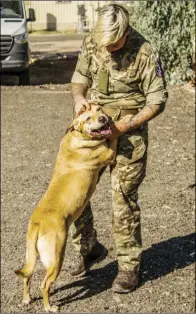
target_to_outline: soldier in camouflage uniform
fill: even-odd
[[[118,274],[112,286],[113,292],[125,293],[130,292],[137,287],[142,248],[142,244],[140,228],[140,209],[138,203],[138,188],[145,176],[148,140],[147,133],[147,122],[162,112],[164,108],[167,96],[163,74],[158,55],[154,48],[138,33],[129,25],[129,15],[127,10],[116,4],[105,5],[100,11],[98,20],[94,32],[87,35],[84,40],[72,80],[72,93],[75,104],[75,111],[79,113],[84,107],[88,109],[90,105],[86,97],[89,88],[91,93],[91,100],[102,106],[105,113],[113,119],[112,134],[108,140],[118,138],[116,163],[111,168],[112,201],[113,209],[113,230],[117,253],[118,263]],[[86,274],[93,264],[103,259],[107,254],[106,248],[97,241],[96,231],[93,227],[93,218],[90,203],[81,216],[71,227],[72,240],[76,250],[80,252],[81,256],[79,263],[71,273],[74,277]]]

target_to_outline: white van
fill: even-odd
[[[28,33],[27,22],[31,21],[35,21],[35,13],[33,9],[29,9],[29,16],[27,19],[23,0],[13,1],[5,0],[7,1],[0,1],[0,15],[1,23],[0,46],[0,61],[1,63],[0,72],[10,74],[15,74],[19,75],[19,85],[30,85],[29,69],[30,57],[30,52],[28,40]]]

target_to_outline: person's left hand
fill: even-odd
[[[119,121],[115,123],[112,126],[111,124],[111,129],[112,133],[111,134],[108,138],[109,140],[113,140],[116,139],[124,133],[128,131],[130,127],[129,128],[129,123],[131,120],[133,116],[134,115],[129,115],[127,116],[126,116]]]

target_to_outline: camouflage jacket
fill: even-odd
[[[119,50],[112,53],[107,52],[105,48],[101,49],[98,49],[94,39],[93,33],[88,34],[85,38],[79,55],[77,64],[71,82],[84,84],[91,88],[91,99],[97,102],[101,105],[105,105],[114,108],[140,108],[145,105],[154,104],[160,104],[165,102],[167,98],[167,93],[165,87],[164,75],[161,67],[161,63],[157,51],[140,34],[130,27],[128,35],[124,46]]]

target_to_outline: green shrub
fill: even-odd
[[[137,1],[129,2],[126,7],[130,10],[130,21],[133,27],[137,30],[159,50],[164,66],[166,80],[170,83],[181,83],[184,81],[190,80],[194,75],[193,71],[190,68],[190,63],[195,61],[195,1],[190,0],[188,1],[184,0],[180,1],[172,0],[161,0],[157,1]],[[121,4],[127,4],[123,0]]]

